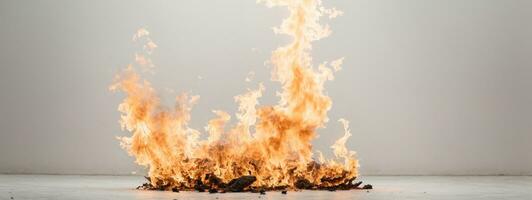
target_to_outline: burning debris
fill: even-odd
[[[123,129],[132,133],[132,137],[119,137],[122,146],[128,153],[136,158],[136,163],[149,167],[147,182],[137,189],[172,191],[177,192],[183,190],[214,193],[222,192],[255,192],[263,194],[267,191],[279,190],[286,194],[286,190],[329,190],[372,189],[371,184],[360,187],[363,182],[355,182],[358,172],[358,162],[353,151],[348,150],[345,145],[347,140],[351,135],[348,121],[343,119],[338,120],[344,125],[344,135],[331,146],[336,159],[325,159],[321,152],[313,151],[311,141],[317,137],[317,129],[323,128],[328,121],[327,114],[333,102],[324,92],[324,82],[334,79],[333,72],[340,70],[343,58],[313,67],[310,52],[312,42],[328,36],[331,32],[328,26],[320,25],[319,20],[323,15],[332,18],[342,14],[335,9],[325,9],[321,4],[321,0],[263,0],[268,7],[279,6],[286,6],[291,13],[279,27],[274,29],[275,33],[287,35],[292,38],[292,42],[275,50],[271,56],[272,80],[277,81],[282,85],[282,90],[277,93],[280,98],[278,105],[266,106],[259,106],[258,100],[265,89],[261,83],[257,89],[235,97],[235,101],[239,104],[239,112],[235,114],[237,121],[233,126],[228,127],[231,115],[223,111],[217,110],[213,111],[217,117],[209,121],[205,129],[208,137],[202,140],[202,133],[188,125],[191,118],[190,114],[192,107],[198,100],[200,96],[179,95],[174,108],[164,107],[154,88],[135,71],[134,66],[148,67],[151,71],[154,65],[149,58],[157,46],[150,37],[148,30],[142,29],[134,36],[134,41],[139,42],[144,41],[143,52],[135,54],[136,62],[119,74],[110,89],[123,91],[127,95],[118,109],[122,114],[120,123]]]
[[[207,191],[210,193],[242,192],[248,192],[264,194],[268,191],[282,190],[281,194],[287,194],[287,187],[296,190],[326,190],[330,191],[359,189],[367,190],[372,189],[372,185],[367,184],[361,187],[362,181],[354,182],[355,178],[353,178],[337,185],[317,185],[310,182],[309,180],[303,179],[297,180],[294,186],[274,187],[261,187],[251,186],[257,180],[255,176],[244,176],[234,179],[227,183],[222,183],[220,179],[212,179],[213,175],[206,175],[205,179],[214,180],[220,180],[219,182],[208,182],[204,183],[200,180],[196,180],[196,185],[192,188],[181,188],[183,189],[192,191],[203,192]],[[143,190],[153,190],[166,191],[179,192],[178,188],[167,185],[155,185],[151,184],[151,178],[145,177],[148,181],[148,182],[136,188]]]

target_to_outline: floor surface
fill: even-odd
[[[330,192],[326,191],[303,191],[299,192],[289,191],[286,196],[278,192],[267,192],[266,196],[253,193],[235,193],[215,194],[192,192],[183,192],[177,193],[153,191],[141,191],[133,189],[144,182],[144,178],[139,176],[65,176],[43,175],[0,175],[0,199],[55,199],[147,199],[184,200],[197,199],[206,200],[211,199],[215,200],[234,199],[273,199],[296,200],[328,199],[339,200],[343,199],[378,200],[403,199],[519,199],[532,199],[532,177],[528,176],[431,176],[372,176],[362,177],[361,180],[374,186],[373,190],[359,190]]]

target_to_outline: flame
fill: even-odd
[[[333,73],[341,69],[343,58],[334,61],[329,65],[325,63],[321,64],[315,69],[311,63],[310,51],[312,42],[330,35],[331,31],[328,26],[320,25],[319,20],[323,15],[333,18],[343,13],[335,9],[325,9],[319,0],[268,0],[259,2],[269,7],[282,6],[287,7],[291,14],[273,32],[290,36],[292,42],[273,51],[271,62],[273,66],[272,80],[277,81],[282,85],[282,90],[277,93],[280,99],[277,105],[269,106],[259,106],[259,99],[265,89],[261,83],[258,87],[234,98],[239,107],[236,116],[237,124],[228,124],[232,115],[220,110],[213,111],[216,117],[208,122],[204,132],[208,135],[206,139],[200,139],[201,132],[189,127],[190,111],[200,97],[183,94],[177,97],[175,107],[171,108],[163,106],[155,90],[148,81],[141,78],[131,64],[115,78],[114,84],[109,88],[113,91],[121,91],[128,95],[117,109],[122,113],[120,121],[122,129],[132,132],[132,137],[119,137],[121,145],[128,153],[136,158],[136,163],[148,167],[151,185],[193,188],[196,180],[207,181],[204,175],[211,174],[226,182],[244,175],[255,175],[257,179],[252,186],[269,187],[285,186],[293,188],[297,180],[305,179],[316,185],[334,185],[348,180],[352,180],[357,176],[358,162],[353,151],[346,150],[345,144],[350,135],[347,120],[340,120],[345,129],[345,135],[332,146],[336,159],[325,159],[321,153],[317,152],[318,160],[313,160],[312,140],[316,138],[318,128],[323,128],[328,119],[327,114],[331,107],[331,99],[324,94],[324,83],[334,78]],[[151,67],[152,63],[148,56],[158,47],[151,39],[147,30],[141,29],[133,37],[134,41],[144,41],[143,53],[135,55],[136,65]]]

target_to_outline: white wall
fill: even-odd
[[[344,16],[330,22],[334,32],[331,37],[317,43],[313,52],[316,62],[346,57],[344,68],[326,88],[334,101],[330,123],[315,144],[316,148],[327,151],[330,144],[341,135],[341,127],[335,120],[343,116],[351,121],[353,136],[347,145],[358,152],[364,174],[532,174],[532,29],[532,1],[522,0],[363,0],[324,1],[326,6],[334,6],[344,11]],[[193,127],[201,129],[212,116],[211,109],[236,110],[232,96],[257,86],[257,81],[266,82],[267,91],[262,103],[275,103],[274,92],[279,86],[269,81],[269,70],[262,63],[269,58],[271,50],[285,43],[287,38],[272,35],[271,27],[276,26],[287,13],[282,9],[268,9],[252,0],[122,1],[113,0],[81,1],[58,1],[1,0],[0,7],[0,173],[128,174],[139,169],[120,147],[114,137],[128,134],[119,130],[117,106],[123,96],[106,90],[114,74],[130,62],[135,49],[130,40],[136,28],[147,27],[160,47],[153,58],[157,65],[156,74],[148,77],[158,89],[170,88],[202,95],[202,100],[193,112]],[[249,71],[257,72],[256,82],[247,83],[243,80]]]

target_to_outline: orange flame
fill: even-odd
[[[257,179],[253,186],[269,187],[284,186],[292,187],[297,180],[306,179],[315,184],[332,185],[357,177],[358,164],[354,153],[345,147],[346,140],[351,136],[346,119],[341,119],[346,134],[331,146],[337,159],[324,159],[322,154],[318,151],[318,161],[314,161],[311,142],[316,136],[316,129],[323,127],[328,120],[327,113],[331,107],[331,99],[323,93],[325,82],[333,79],[333,71],[340,71],[343,58],[332,62],[321,64],[315,70],[312,66],[310,54],[311,42],[328,36],[331,32],[328,26],[319,25],[319,20],[324,14],[332,18],[343,14],[335,9],[323,9],[320,0],[268,0],[263,2],[269,7],[284,6],[289,9],[290,14],[279,27],[274,29],[275,33],[288,35],[292,38],[292,42],[274,51],[271,60],[273,66],[272,79],[282,84],[282,91],[278,92],[280,99],[278,104],[273,106],[258,106],[258,101],[265,89],[262,84],[256,89],[235,97],[235,101],[240,105],[238,111],[235,115],[238,122],[226,130],[231,115],[221,110],[213,111],[217,117],[209,121],[205,129],[208,136],[206,140],[200,140],[200,131],[188,127],[192,107],[198,100],[200,96],[181,95],[176,98],[176,104],[173,109],[165,108],[150,83],[139,76],[131,65],[116,77],[115,83],[109,88],[114,91],[120,90],[128,94],[118,108],[122,115],[120,120],[122,128],[132,133],[132,137],[119,137],[122,147],[135,157],[138,164],[149,167],[149,176],[153,185],[168,185],[173,187],[194,188],[194,180],[201,180],[207,174],[213,174],[225,182],[244,175],[255,175]],[[146,43],[144,47],[145,53],[135,55],[137,64],[143,66],[152,66],[149,56],[157,46],[149,37],[149,31],[141,28],[133,38],[136,42],[144,38]]]

